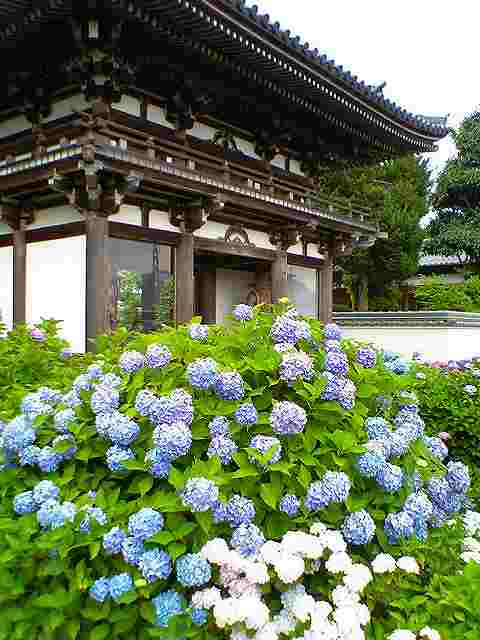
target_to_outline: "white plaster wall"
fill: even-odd
[[[254,230],[246,229],[247,233],[248,233],[249,241],[257,247],[262,248],[270,249],[271,251],[275,247],[270,243],[268,234],[260,231]]]
[[[309,243],[307,249],[307,253],[308,257],[318,258],[320,259],[324,259],[324,254],[320,253],[316,244]]]
[[[112,269],[113,273],[118,273],[118,271],[130,271],[142,274],[148,274],[152,273],[153,263],[153,243],[138,241],[127,240],[118,238],[109,238],[109,254],[111,258]],[[170,247],[166,246],[159,246],[159,269],[161,273],[165,275],[170,273],[171,260],[170,259]]]
[[[112,104],[113,108],[128,114],[135,116],[140,117],[141,113],[141,104],[139,99],[127,95],[123,95],[120,102]]]
[[[43,318],[61,320],[60,332],[63,337],[68,340],[75,351],[82,353],[85,349],[85,319],[86,275],[86,239],[84,235],[68,238],[27,244],[26,303],[27,323],[36,323]]]
[[[0,250],[0,321],[7,326],[8,330],[12,328],[13,320],[13,247],[2,247]]]
[[[28,229],[35,229],[59,225],[85,220],[84,219],[81,214],[75,209],[67,205],[61,205],[63,206],[54,207],[36,212],[34,222],[28,226]]]
[[[175,226],[170,224],[169,219],[168,213],[157,210],[151,210],[149,216],[150,227],[156,229],[160,229],[170,231],[179,232],[179,228]]]
[[[290,172],[297,175],[304,176],[306,175],[301,171],[300,166],[300,162],[296,160],[292,159],[290,161]]]
[[[251,272],[235,270],[219,269],[216,272],[216,323],[221,324],[224,322],[227,315],[231,314],[234,306],[247,301],[247,297],[250,290],[255,287],[256,280],[256,276],[255,272]]]
[[[71,114],[75,111],[82,111],[89,108],[91,105],[82,94],[77,94],[54,103],[51,114],[43,122],[49,122]]]
[[[23,114],[14,118],[9,119],[1,123],[0,124],[0,138],[5,137],[19,133],[30,129],[31,125]]]
[[[205,124],[199,122],[195,122],[193,129],[189,133],[193,136],[206,141],[212,141],[216,132],[216,129],[209,126]]]
[[[385,349],[397,352],[410,359],[414,352],[420,352],[424,358],[431,361],[469,358],[480,353],[480,328],[433,327],[343,327],[342,330],[345,337],[374,344]]]
[[[155,123],[174,130],[174,126],[166,120],[165,114],[163,109],[154,105],[149,104],[147,107],[147,119]]]
[[[287,253],[289,253],[297,255],[302,255],[303,257],[303,245],[301,242],[289,248]]]
[[[257,159],[261,159],[255,152],[254,148],[254,144],[241,138],[235,137],[235,141],[237,145],[239,151],[250,157]]]
[[[316,270],[297,266],[288,266],[288,296],[290,301],[295,304],[297,309],[300,314],[316,318],[318,315],[318,296],[317,277]]]
[[[272,165],[282,169],[285,170],[286,157],[282,155],[276,155],[272,161],[271,162]]]
[[[142,219],[141,209],[138,207],[130,205],[122,205],[118,213],[109,217],[109,221],[139,226],[141,226],[142,222],[141,217]]]
[[[220,223],[213,221],[207,221],[206,224],[194,232],[194,235],[197,236],[215,240],[223,239],[226,231],[228,229],[228,225]]]

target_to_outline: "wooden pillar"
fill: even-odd
[[[275,305],[280,298],[288,297],[288,272],[287,251],[283,249],[278,249],[276,257],[271,266],[272,292],[272,301]]]
[[[176,318],[177,324],[182,324],[190,322],[194,313],[194,237],[192,232],[184,232],[176,249],[175,265],[176,265],[175,281],[176,289]]]
[[[203,270],[198,274],[199,298],[199,313],[202,317],[203,324],[215,324],[216,320],[216,270],[212,268]]]
[[[333,316],[333,286],[334,282],[333,278],[334,270],[334,260],[332,250],[325,254],[325,263],[323,269],[320,270],[319,286],[320,286],[319,296],[320,302],[320,320],[325,324],[332,322]]]
[[[106,333],[110,328],[108,324],[111,280],[111,272],[108,245],[108,216],[92,211],[86,213],[86,322],[87,350],[94,351],[94,341],[97,336]]]
[[[13,260],[14,264],[13,275],[13,322],[15,326],[26,322],[26,232],[24,224],[20,223],[19,228],[13,230]]]

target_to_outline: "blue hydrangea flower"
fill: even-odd
[[[89,591],[89,596],[97,601],[102,603],[110,597],[110,580],[106,577],[102,577],[94,582]]]
[[[140,428],[138,424],[128,417],[116,411],[110,415],[109,423],[107,431],[107,436],[113,443],[115,445],[122,447],[127,447],[133,443],[140,433]]]
[[[170,393],[169,398],[173,405],[174,409],[174,421],[184,422],[188,427],[192,423],[194,414],[193,399],[190,393],[189,393],[183,389],[175,389]]]
[[[445,444],[440,438],[436,437],[432,437],[424,436],[423,441],[433,456],[441,461],[443,461],[448,455],[448,448]]]
[[[288,401],[281,401],[274,405],[270,417],[270,422],[273,432],[279,435],[295,435],[303,432],[307,421],[307,416],[305,410],[294,402]]]
[[[251,403],[246,403],[237,408],[235,412],[235,419],[239,425],[250,426],[256,424],[258,419],[258,414],[255,406]]]
[[[345,502],[348,497],[350,491],[351,485],[349,477],[344,472],[335,472],[327,471],[321,480],[310,484],[305,501],[305,507],[310,511],[316,511],[324,508],[332,503],[338,503]]]
[[[448,513],[440,508],[437,504],[433,503],[433,510],[431,519],[431,523],[432,527],[436,528],[440,528],[444,526],[450,517]]]
[[[40,401],[50,403],[48,404],[55,405],[62,401],[62,394],[59,390],[53,389],[45,386],[39,388],[36,393]]]
[[[426,494],[423,492],[417,492],[419,493],[410,494],[407,498],[404,504],[403,511],[407,513],[414,518],[421,517],[424,521],[428,521],[431,517],[433,512],[433,505]]]
[[[164,525],[164,519],[162,513],[150,508],[144,508],[129,517],[128,528],[130,535],[139,540],[144,541],[160,532]]]
[[[271,454],[268,465],[275,464],[282,458],[282,448],[279,439],[272,436],[256,435],[251,440],[249,447],[263,454],[267,453],[273,446],[275,449]],[[250,461],[258,465],[261,463],[253,456],[249,456]]]
[[[265,542],[265,538],[261,530],[256,525],[249,523],[251,524],[242,524],[237,528],[234,531],[231,538],[231,546],[238,551],[241,556],[245,558],[250,558],[256,555],[259,549]]]
[[[244,386],[244,382],[241,375],[237,372],[223,372],[216,375],[213,382],[213,389],[218,397],[224,400],[240,400],[244,397],[245,391]]]
[[[327,353],[324,364],[325,370],[335,375],[341,376],[345,376],[348,372],[349,367],[348,360],[347,356],[342,352],[331,351]]]
[[[384,523],[384,530],[390,544],[394,544],[401,539],[407,539],[413,536],[415,531],[414,521],[410,515],[404,512],[397,513],[392,513],[386,516]]]
[[[404,472],[399,466],[388,463],[386,463],[380,469],[375,478],[377,482],[383,489],[389,493],[394,493],[400,490],[403,485],[404,479]]]
[[[360,455],[357,459],[356,466],[362,476],[369,478],[375,478],[387,461],[384,456],[376,452],[368,451]]]
[[[43,480],[36,484],[33,490],[33,497],[35,501],[39,506],[48,500],[57,500],[60,494],[60,488],[52,482],[48,480]]]
[[[462,462],[448,462],[447,469],[446,479],[451,488],[454,492],[461,493],[467,492],[470,486],[470,477],[468,468]]]
[[[92,389],[92,381],[87,374],[80,374],[73,382],[72,387],[72,391],[79,396],[81,391],[88,391]]]
[[[374,452],[382,456],[387,460],[391,455],[391,446],[390,441],[384,438],[379,438],[381,439],[376,439],[367,441],[363,446],[370,451]]]
[[[476,394],[477,392],[477,387],[474,385],[468,384],[464,386],[464,390],[468,395],[472,396]]]
[[[69,425],[74,423],[76,419],[76,415],[73,409],[66,409],[58,412],[54,415],[54,424],[57,431],[64,433],[68,432]]]
[[[34,445],[31,445],[19,451],[19,462],[21,466],[35,466],[38,462],[38,457],[40,452],[40,448]]]
[[[204,342],[208,340],[209,330],[209,326],[200,324],[196,323],[198,324],[193,324],[189,326],[188,332],[191,339],[200,342]]]
[[[427,540],[428,536],[428,526],[427,522],[421,517],[414,517],[414,532],[418,540],[423,541]]]
[[[279,510],[286,514],[289,517],[294,517],[298,514],[300,507],[300,501],[296,495],[292,494],[286,494],[280,501],[279,506]]]
[[[211,567],[207,560],[201,555],[197,553],[190,553],[179,557],[176,562],[176,573],[179,583],[188,588],[201,586],[209,582],[211,578]]]
[[[219,494],[219,488],[211,481],[202,477],[196,477],[188,480],[183,490],[182,495],[183,504],[188,507],[194,512],[204,512],[214,507],[218,500]]]
[[[123,541],[121,550],[124,561],[135,566],[139,565],[141,559],[146,551],[146,550],[142,541],[136,538],[132,537],[128,537]]]
[[[208,390],[213,386],[218,370],[218,364],[211,358],[202,358],[196,360],[187,366],[186,374],[189,382],[193,387],[202,390]]]
[[[352,513],[347,516],[342,526],[342,534],[347,542],[353,545],[361,545],[368,544],[373,538],[376,529],[374,520],[366,510],[362,510]]]
[[[73,353],[72,349],[69,347],[65,347],[60,353],[60,357],[62,360],[66,360],[72,357]]]
[[[105,551],[108,555],[112,555],[117,554],[122,552],[123,546],[127,539],[126,533],[119,527],[115,526],[108,532],[103,536],[103,547]]]
[[[145,362],[145,358],[143,354],[139,352],[135,351],[129,351],[123,353],[120,357],[119,361],[119,365],[122,371],[129,374],[134,373],[144,367]]]
[[[412,442],[412,433],[405,429],[399,429],[390,435],[389,441],[391,446],[391,457],[398,457],[403,455],[407,453]]]
[[[120,396],[118,390],[102,385],[98,385],[91,397],[90,403],[92,411],[96,414],[100,414],[109,413],[118,408],[120,401]]]
[[[151,583],[159,579],[167,579],[170,575],[172,571],[172,566],[171,559],[168,553],[161,549],[156,548],[145,552],[141,558],[138,566],[140,571],[147,582]]]
[[[365,368],[371,368],[375,367],[376,363],[376,353],[373,349],[369,348],[362,348],[357,351],[355,358],[357,362]]]
[[[215,436],[211,441],[207,451],[207,456],[210,458],[214,456],[218,456],[222,464],[226,465],[230,463],[234,454],[238,451],[238,447],[234,441],[230,437],[224,436]]]
[[[15,512],[20,515],[33,512],[37,510],[38,506],[34,499],[32,491],[26,491],[16,495],[13,502],[13,507]]]
[[[221,522],[225,522],[227,519],[227,506],[221,502],[217,502],[213,508],[213,520],[216,525]]]
[[[255,518],[256,510],[253,501],[245,497],[238,494],[234,494],[230,498],[225,507],[225,515],[224,520],[227,520],[232,527],[237,527],[242,524],[248,524]]]
[[[147,367],[152,368],[162,368],[166,366],[171,362],[172,358],[172,354],[170,350],[165,346],[160,344],[151,344],[147,349],[145,357]]]
[[[324,343],[324,349],[326,352],[333,351],[342,351],[341,345],[339,341],[335,340],[326,340]]]
[[[172,589],[168,591],[162,592],[152,600],[156,611],[156,620],[157,626],[164,627],[168,627],[169,620],[174,616],[182,614],[184,608],[182,598],[180,594]]]
[[[26,395],[21,404],[21,410],[27,419],[34,421],[37,417],[51,415],[54,411],[52,407],[45,402],[41,401],[35,393],[30,394]]]
[[[244,304],[238,304],[233,310],[233,315],[237,321],[249,321],[253,319],[253,309],[251,306]]]
[[[171,464],[168,460],[164,460],[163,451],[157,448],[149,450],[145,452],[145,461],[148,466],[149,473],[155,477],[160,478],[168,478],[171,468]]]
[[[100,376],[99,382],[102,386],[106,386],[114,388],[120,387],[122,383],[122,379],[117,375],[113,373],[108,373]]]
[[[150,417],[152,413],[152,409],[154,405],[157,400],[157,397],[151,391],[147,390],[142,390],[137,393],[135,401],[135,409],[141,416],[146,417]]]
[[[208,617],[208,610],[201,608],[192,608],[190,615],[193,624],[197,626],[202,626],[207,623]]]
[[[226,417],[222,416],[215,416],[209,423],[208,427],[211,438],[212,437],[228,435],[229,433],[229,421]]]
[[[300,340],[303,332],[298,321],[290,317],[286,314],[276,317],[271,329],[270,335],[275,343],[288,343],[295,344]]]
[[[290,386],[292,386],[301,379],[307,381],[312,379],[314,375],[314,370],[313,363],[309,355],[302,351],[297,351],[295,350],[286,352],[283,356],[279,371],[280,379],[285,382]]]
[[[81,533],[90,533],[91,524],[92,520],[96,522],[99,526],[104,526],[107,524],[108,520],[107,516],[103,510],[103,509],[96,507],[87,507],[85,510],[85,518],[80,522],[79,529]]]
[[[76,443],[72,435],[68,434],[63,434],[56,437],[52,442],[52,446],[59,455],[65,460],[69,460],[73,458],[77,452],[77,448]],[[62,442],[66,442],[71,443],[71,446],[67,449],[61,452],[57,452],[56,447]],[[37,456],[37,463],[39,462],[40,450]]]
[[[390,371],[395,374],[399,375],[403,375],[409,372],[410,368],[410,363],[398,357],[397,359],[385,362],[385,367]]]
[[[127,573],[121,573],[110,578],[110,593],[111,597],[115,600],[119,600],[122,596],[134,589],[134,585],[132,577]]]
[[[124,448],[114,445],[107,450],[106,455],[106,460],[108,468],[113,472],[124,473],[128,473],[128,467],[121,463],[135,459],[134,452],[129,448]]]
[[[395,360],[401,356],[397,353],[389,350],[384,350],[383,355],[384,362],[389,362]]]
[[[72,390],[65,394],[62,400],[63,404],[72,409],[73,409],[82,405],[82,400],[80,397],[78,391]]]
[[[347,410],[352,409],[355,403],[356,388],[354,382],[343,376],[336,375],[329,371],[327,371],[323,374],[327,381],[327,383],[322,394],[322,399],[329,401],[338,401],[341,406]]]
[[[26,447],[34,444],[36,437],[35,432],[31,425],[30,421],[23,416],[18,416],[8,423],[2,433],[3,448],[14,452],[18,452]]]
[[[57,500],[49,499],[42,503],[42,504],[37,512],[37,520],[41,527],[47,529],[55,529],[63,526],[66,521],[73,522],[76,514],[76,507],[71,503],[66,503],[60,504]]]
[[[41,471],[45,473],[53,472],[57,470],[63,460],[63,456],[57,452],[51,446],[47,446],[40,449],[37,459],[37,464]]]
[[[153,433],[153,440],[155,447],[161,450],[164,459],[170,462],[188,453],[192,444],[192,435],[190,430],[184,422],[176,422],[172,424],[165,424],[157,426]]]
[[[325,340],[333,340],[340,341],[342,337],[342,333],[341,329],[338,325],[333,323],[325,324],[324,330]]]
[[[87,370],[87,374],[90,379],[93,380],[99,379],[103,374],[103,368],[101,363],[94,363],[88,367]]]

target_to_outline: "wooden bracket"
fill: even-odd
[[[224,203],[221,196],[219,195],[209,198],[203,198],[197,203],[182,205],[173,205],[169,211],[169,220],[171,225],[179,227],[182,232],[187,233],[192,233],[203,226],[206,222],[209,216],[223,209]]]
[[[273,232],[269,234],[269,239],[270,243],[280,250],[287,251],[290,247],[295,245],[299,242],[300,236],[300,229],[295,225],[287,226]]]

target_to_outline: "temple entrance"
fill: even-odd
[[[232,308],[241,303],[253,305],[261,303],[271,303],[272,293],[269,262],[247,257],[216,254],[218,255],[196,255],[195,260],[195,315],[200,315],[205,323],[223,323],[227,315],[231,314]]]

